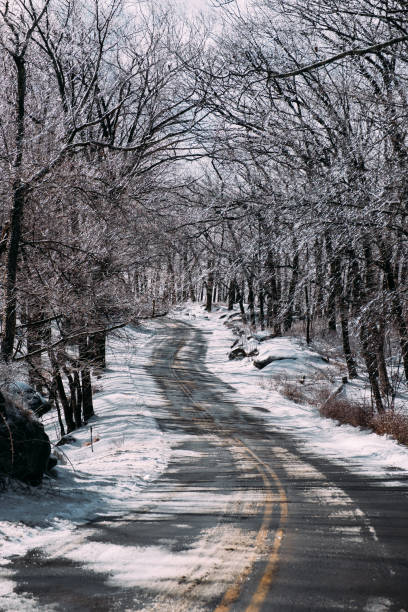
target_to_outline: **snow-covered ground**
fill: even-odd
[[[65,465],[58,465],[58,480],[48,480],[38,489],[14,485],[10,490],[1,493],[0,505],[0,609],[6,611],[35,610],[35,602],[13,594],[13,575],[7,567],[13,555],[21,556],[30,549],[39,548],[51,549],[54,555],[63,554],[77,525],[103,515],[121,515],[132,511],[138,504],[138,492],[165,469],[171,449],[164,435],[158,429],[151,412],[160,396],[153,380],[145,375],[144,366],[149,360],[155,337],[154,325],[146,325],[135,329],[129,328],[109,340],[108,357],[109,368],[101,381],[102,388],[95,396],[95,411],[97,416],[91,419],[88,426],[74,432],[75,442],[58,448],[63,454]],[[56,424],[53,419],[45,424],[51,440],[58,439]],[[93,443],[91,447],[90,428],[91,424]]]
[[[173,316],[183,319],[207,332],[206,336],[209,346],[206,358],[206,367],[238,392],[230,398],[251,414],[261,414],[270,427],[292,434],[306,451],[344,463],[352,470],[380,477],[386,475],[388,483],[395,485],[400,477],[408,475],[408,449],[387,436],[380,436],[372,432],[347,425],[339,425],[334,421],[320,416],[316,407],[297,403],[283,398],[273,380],[300,380],[304,378],[318,385],[324,384],[325,376],[332,378],[331,366],[299,340],[291,338],[275,338],[259,343],[260,338],[256,332],[249,340],[245,335],[243,342],[247,352],[256,348],[260,351],[256,357],[239,360],[229,360],[228,355],[237,336],[224,324],[229,314],[225,307],[215,306],[213,313],[206,313],[201,304],[189,304],[176,310]],[[274,361],[260,371],[254,365],[254,361],[268,356],[273,357]],[[358,381],[350,385],[352,393],[361,397],[364,393],[364,381]]]

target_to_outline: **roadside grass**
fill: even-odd
[[[329,397],[325,402],[318,407],[321,415],[327,418],[338,421],[341,424],[349,424],[355,427],[369,428],[373,429],[371,424],[373,417],[372,407],[363,402],[354,401],[347,398],[339,397]]]
[[[282,373],[267,377],[260,377],[260,386],[265,389],[278,391],[285,398],[297,404],[311,405],[317,408],[321,416],[337,421],[339,425],[347,424],[356,427],[370,430],[379,435],[388,435],[402,444],[408,446],[408,409],[403,407],[398,409],[389,409],[383,414],[375,413],[373,408],[369,402],[349,398],[333,390],[334,374],[331,370],[327,372],[318,372],[313,376],[296,380],[290,379]]]
[[[343,396],[334,394],[329,385],[323,385],[308,392],[307,385],[291,381],[284,381],[279,387],[280,393],[286,398],[297,403],[305,403],[313,405],[318,409],[321,416],[337,421],[340,425],[347,424],[357,427],[371,430],[379,435],[387,435],[395,439],[401,444],[408,446],[408,413],[402,409],[396,410],[388,410],[382,414],[374,413],[373,407],[367,402],[354,400]]]
[[[398,411],[386,411],[385,413],[374,415],[371,421],[371,426],[375,432],[381,435],[388,435],[392,437],[402,444],[403,444],[408,446],[408,415]]]

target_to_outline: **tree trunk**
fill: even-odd
[[[54,378],[51,384],[49,400],[55,403],[56,408],[57,412],[57,416],[60,429],[60,436],[62,437],[66,434],[64,426],[62,419],[60,407],[57,396],[57,392],[55,379]]]
[[[106,369],[106,333],[104,330],[93,335],[91,339],[92,349],[92,365],[97,369],[103,370]]]
[[[328,327],[329,331],[336,332],[336,265],[333,256],[333,251],[330,233],[326,233],[325,237],[326,251],[329,268],[329,289],[327,309]]]
[[[6,266],[4,288],[4,307],[2,321],[2,329],[3,333],[1,350],[4,361],[8,361],[12,358],[16,329],[16,317],[17,301],[16,288],[17,270],[26,193],[26,189],[20,178],[25,134],[25,108],[26,86],[26,70],[24,57],[14,54],[13,57],[17,72],[16,105],[17,114],[16,119],[16,154],[13,165],[16,177],[13,184],[13,197],[10,222],[10,226],[6,257]]]
[[[239,287],[237,283],[236,287],[237,293],[237,298],[239,305],[243,323],[246,324],[247,322],[247,318],[244,306],[243,289]]]
[[[382,316],[377,329],[377,361],[378,365],[379,379],[381,391],[383,396],[390,398],[392,394],[392,389],[388,375],[385,358],[384,352],[385,348],[385,324],[384,319]]]
[[[356,365],[351,349],[349,335],[348,315],[347,308],[345,304],[343,299],[342,299],[339,310],[340,312],[340,319],[341,325],[342,339],[343,351],[345,356],[348,372],[349,379],[353,379],[357,378],[357,372]]]
[[[297,285],[298,280],[299,266],[299,255],[297,252],[294,256],[292,263],[292,274],[288,292],[286,313],[284,319],[284,328],[285,332],[289,331],[292,325],[294,308],[295,293]]]
[[[206,288],[206,305],[205,309],[207,312],[211,312],[212,310],[213,291],[214,285],[214,273],[212,269],[212,263],[209,264],[209,269],[207,277]]]
[[[236,300],[236,283],[235,278],[234,278],[230,280],[228,288],[228,310],[231,311],[233,310],[233,307]]]
[[[378,413],[384,413],[384,408],[378,383],[378,368],[375,348],[373,345],[374,342],[373,335],[370,330],[371,325],[369,326],[363,323],[360,329],[360,338],[363,355],[366,365],[373,397],[376,407]]]
[[[82,406],[83,402],[82,393],[81,381],[79,375],[78,370],[74,369],[74,383],[76,394],[76,408],[79,413],[79,420],[81,420],[81,414]]]
[[[350,265],[351,295],[351,307],[354,314],[358,313],[361,307],[362,303],[362,280],[360,271],[360,267],[358,262],[356,253],[352,250],[349,251]]]
[[[252,325],[255,325],[256,323],[255,307],[254,302],[255,298],[253,286],[253,275],[251,275],[247,278],[248,290],[248,306],[250,314],[250,321]]]
[[[92,396],[93,396],[91,379],[90,368],[89,366],[90,362],[90,355],[89,338],[83,338],[79,344],[79,356],[81,367],[81,376],[82,398],[82,408],[83,420],[86,424],[90,417],[94,416],[93,401]]]
[[[314,302],[315,302],[314,309],[314,315],[319,318],[321,318],[323,314],[324,288],[324,276],[322,262],[322,246],[320,241],[316,239],[314,247],[314,251],[316,271],[316,284]]]
[[[74,417],[75,425],[77,429],[82,426],[81,410],[81,406],[78,407],[77,400],[76,386],[74,380],[73,376],[67,372],[67,379],[69,384],[70,390],[70,395],[71,407]]]
[[[24,322],[27,326],[27,354],[29,354],[40,350],[42,346],[42,335],[40,327],[37,323],[41,320],[43,313],[32,306],[27,304],[27,315]],[[40,351],[37,355],[33,355],[27,360],[29,381],[30,385],[41,393],[43,389],[44,380],[42,374],[42,359]]]
[[[308,288],[305,284],[304,292],[305,290],[305,296],[306,318],[306,343],[309,344],[311,343],[310,324],[310,312],[309,295]]]
[[[82,391],[82,407],[83,419],[85,423],[94,415],[93,401],[92,394],[93,396],[92,388],[90,371],[88,367],[84,367],[81,369]]]
[[[259,301],[259,320],[261,328],[261,330],[265,330],[265,313],[264,308],[265,296],[262,287],[259,291],[258,297]]]
[[[9,361],[13,354],[13,350],[16,331],[16,318],[17,300],[16,289],[17,269],[21,234],[21,230],[25,200],[25,191],[23,187],[16,182],[14,186],[14,191],[13,206],[11,216],[10,234],[7,251],[4,303],[2,326],[3,331],[2,348],[2,354],[5,361]]]
[[[401,302],[391,262],[391,258],[388,247],[384,243],[380,243],[380,247],[387,287],[391,295],[392,316],[396,322],[399,335],[401,352],[405,376],[405,377],[408,382],[408,330],[404,316]]]
[[[343,351],[345,356],[349,378],[353,379],[357,378],[357,373],[356,364],[351,350],[349,334],[349,308],[344,295],[344,290],[342,285],[342,281],[340,257],[333,257],[331,267],[332,281],[335,295],[337,297],[341,328]]]
[[[73,417],[73,413],[72,406],[67,397],[65,391],[60,373],[56,372],[54,376],[59,397],[63,408],[64,416],[67,427],[67,432],[69,433],[75,430],[76,426]]]

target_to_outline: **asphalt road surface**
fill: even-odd
[[[39,551],[33,551],[13,563],[19,593],[34,596],[43,606],[58,610],[195,612],[211,610],[215,612],[316,611],[346,610],[379,612],[408,610],[408,486],[394,486],[392,481],[355,476],[343,467],[300,450],[289,436],[268,430],[262,418],[264,408],[259,406],[250,417],[241,411],[231,389],[205,369],[203,360],[206,348],[205,334],[184,323],[166,320],[159,330],[152,363],[147,372],[159,385],[162,395],[161,405],[157,410],[157,419],[162,430],[170,434],[174,451],[166,472],[141,493],[140,512],[119,519],[107,517],[83,528],[89,542],[105,542],[131,549],[124,571],[132,576],[130,587],[116,583],[107,575],[92,572],[64,558],[48,559]]]

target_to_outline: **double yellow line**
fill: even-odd
[[[265,491],[264,509],[262,523],[258,531],[255,543],[255,551],[260,550],[264,547],[270,528],[275,504],[279,503],[279,525],[274,535],[266,566],[255,591],[245,612],[259,612],[268,594],[278,567],[279,554],[284,534],[284,530],[288,515],[288,502],[285,491],[280,480],[275,471],[270,468],[257,454],[231,432],[225,432],[230,438],[254,463],[264,483]],[[250,561],[231,586],[226,591],[220,604],[216,607],[214,612],[229,612],[233,604],[238,600],[245,582],[251,574],[256,558],[256,552]],[[174,354],[170,369],[174,377],[178,382],[185,395],[192,400],[192,406],[201,412],[205,411],[215,425],[213,417],[200,405],[193,400],[192,394],[185,381],[181,380],[178,374],[176,363],[178,353],[184,345],[182,341]],[[273,493],[273,482],[277,495]]]

